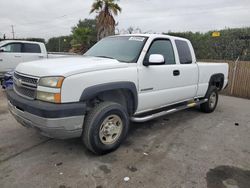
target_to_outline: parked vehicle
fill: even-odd
[[[5,74],[2,81],[1,82],[2,88],[5,89],[9,88],[13,86],[13,78],[14,70],[12,71],[10,71],[6,73]]]
[[[68,55],[68,54],[48,54],[45,46],[44,43],[27,41],[13,40],[6,40],[0,42],[0,79],[2,79],[5,73],[13,69],[15,69],[18,64],[22,62],[26,62],[43,59],[50,58],[55,58],[64,57]]]
[[[68,138],[81,137],[86,147],[97,154],[105,154],[118,148],[127,135],[130,121],[143,122],[184,109],[200,105],[201,112],[211,113],[215,110],[218,100],[218,92],[226,87],[228,80],[228,63],[197,63],[194,51],[191,42],[185,39],[166,35],[148,35],[124,35],[105,38],[92,47],[83,57],[47,60],[29,63],[25,63],[18,65],[14,74],[14,89],[6,90],[9,102],[9,109],[18,122],[27,127],[33,127],[44,135],[50,137],[64,139]]]

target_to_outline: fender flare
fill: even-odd
[[[135,112],[138,106],[138,94],[137,89],[134,83],[132,82],[110,82],[112,83],[107,83],[95,85],[84,89],[80,98],[80,101],[87,101],[94,98],[95,97],[99,94],[106,91],[110,91],[114,90],[123,89],[130,91],[133,101],[133,111]]]
[[[222,90],[224,84],[224,80],[225,78],[224,74],[220,73],[216,73],[218,74],[213,74],[210,78],[208,88],[206,93],[206,95],[208,91],[210,86],[214,85],[215,82],[221,82],[222,80],[222,85],[219,86],[219,91]]]

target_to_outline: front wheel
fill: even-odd
[[[211,86],[208,90],[208,91],[205,98],[209,100],[207,102],[200,105],[200,109],[202,112],[209,113],[213,112],[217,106],[218,100],[218,90],[215,86]]]
[[[104,102],[99,104],[95,107],[87,114],[83,128],[83,133],[82,138],[85,145],[88,149],[95,153],[100,155],[108,153],[117,149],[125,138],[128,132],[129,118],[126,109],[118,103],[110,102]]]

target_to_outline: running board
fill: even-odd
[[[159,112],[157,113],[142,117],[131,117],[131,121],[141,123],[141,122],[145,122],[162,116],[174,113],[175,112],[186,109],[191,108],[206,102],[209,100],[207,99],[201,99],[203,100],[199,100],[195,102],[194,102],[184,105],[171,109],[164,111]]]

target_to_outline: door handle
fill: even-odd
[[[180,71],[178,70],[174,70],[173,73],[174,76],[179,76],[180,75]]]
[[[17,55],[13,57],[19,58],[22,57]]]
[[[37,56],[40,58],[44,58],[45,57],[41,55]]]

